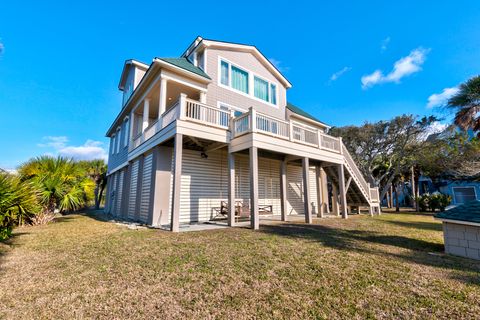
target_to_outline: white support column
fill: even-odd
[[[257,147],[250,147],[249,152],[250,168],[249,166],[250,182],[250,212],[251,228],[255,230],[259,229],[259,222],[258,199],[258,151]]]
[[[322,201],[323,199],[322,205],[323,213],[325,214],[329,214],[330,212],[329,201],[329,197],[328,182],[327,175],[324,168],[322,166],[320,169],[322,185]]]
[[[148,128],[149,122],[149,114],[150,98],[145,98],[144,103],[143,113],[142,130],[142,134]]]
[[[185,118],[186,114],[186,103],[187,95],[183,93],[180,94],[179,109],[180,109],[179,112],[178,118],[179,120],[183,120]]]
[[[338,199],[338,188],[333,182],[332,184],[332,199],[333,197],[332,205],[332,209],[334,213],[336,216],[340,216],[339,202]]]
[[[312,222],[312,214],[310,200],[311,200],[309,184],[309,158],[305,157],[303,158],[302,159],[303,182],[304,200],[304,204],[305,222],[309,224],[313,223]]]
[[[287,168],[287,161],[284,159],[281,163],[280,177],[281,205],[281,220],[283,221],[287,221]]]
[[[132,143],[134,136],[134,130],[136,123],[136,118],[135,113],[133,110],[130,114],[129,119],[129,130],[128,135],[129,133],[129,139],[128,144],[130,149],[132,147]]]
[[[251,132],[256,132],[257,128],[256,123],[256,110],[252,107],[249,108],[250,120],[251,128]]]
[[[228,225],[230,226],[234,226],[235,224],[235,158],[234,153],[232,153],[228,152],[228,166],[229,170],[228,175]]]
[[[167,90],[167,79],[163,78],[161,78],[160,83],[159,102],[159,106],[158,119],[162,119],[161,118],[163,114],[166,110]]]
[[[345,182],[344,168],[343,164],[339,164],[341,165],[338,165],[338,175],[339,185],[340,199],[342,210],[342,216],[345,220],[346,219],[348,218],[347,205],[346,195]]]
[[[324,216],[323,194],[322,185],[322,170],[321,166],[317,166],[315,167],[316,171],[316,177],[315,177],[317,192],[316,196],[317,198],[317,216],[321,218],[325,217]]]
[[[200,91],[200,102],[204,104],[206,104],[206,92],[204,91]]]
[[[173,173],[174,177],[173,182],[173,190],[171,214],[171,231],[175,232],[179,231],[180,205],[181,181],[182,164],[183,142],[183,135],[178,133],[175,135],[174,150],[174,166]]]

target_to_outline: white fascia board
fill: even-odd
[[[277,69],[256,47],[249,45],[238,44],[207,40],[203,39],[201,43],[208,47],[230,48],[254,53],[256,57],[274,73],[274,75],[281,79],[286,88],[288,89],[292,87],[292,85]]]

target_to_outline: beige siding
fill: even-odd
[[[269,159],[259,158],[259,206],[268,205],[272,205],[272,209],[274,214],[281,215],[280,183],[280,161],[274,160]]]
[[[112,181],[112,187],[110,191],[111,206],[110,210],[110,214],[115,214],[116,210],[117,185],[118,177],[117,173],[113,173],[115,174],[111,175]]]
[[[287,214],[304,214],[303,201],[303,191],[302,166],[287,165]]]
[[[128,218],[131,219],[135,219],[136,209],[137,191],[138,183],[139,165],[140,161],[139,159],[132,161],[131,173],[130,188],[129,192],[128,209]]]
[[[215,214],[214,208],[220,208],[221,201],[227,201],[227,156],[226,151],[221,150],[214,152],[210,152],[207,159],[201,158],[200,152],[191,150],[183,149],[181,197],[180,212],[180,223],[185,223],[210,220]]]
[[[150,211],[151,184],[153,166],[152,168],[153,160],[153,153],[144,156],[142,173],[141,194],[140,198],[139,215],[139,220],[143,222],[147,222]]]
[[[227,150],[220,150],[209,153],[207,159],[201,158],[200,152],[183,149],[181,197],[181,207],[180,222],[183,223],[207,221],[215,217],[216,213],[215,209],[219,209],[222,201],[228,201],[228,173]],[[281,211],[280,194],[280,162],[275,160],[259,158],[259,205],[272,205],[273,213],[279,215]],[[248,205],[250,203],[249,158],[244,155],[235,155],[235,195],[236,201],[241,201]]]
[[[245,52],[238,52],[227,50],[208,48],[206,61],[207,67],[206,71],[212,79],[212,83],[208,84],[207,103],[216,107],[219,101],[247,110],[251,106],[260,112],[285,120],[286,90],[278,80],[264,66],[253,54]],[[277,107],[262,102],[253,98],[222,87],[218,85],[218,72],[219,56],[248,71],[250,71],[276,84],[278,92]]]
[[[287,214],[304,214],[304,197],[303,180],[302,167],[298,166],[288,165],[287,168]],[[317,188],[315,179],[316,175],[314,167],[310,167],[309,172],[309,181],[310,199],[310,203],[314,203],[315,207],[318,208],[317,199]]]
[[[118,179],[115,200],[115,210],[114,215],[116,216],[120,216],[121,214],[121,205],[123,197],[123,193],[124,175],[124,170],[120,170],[122,171],[117,172]]]

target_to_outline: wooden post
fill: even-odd
[[[172,204],[171,231],[175,232],[179,232],[180,207],[181,180],[182,164],[183,142],[183,135],[179,133],[175,134],[174,155],[174,168],[173,191]]]
[[[315,177],[317,192],[316,197],[317,195],[317,217],[323,218],[324,216],[323,194],[322,185],[322,170],[321,166],[317,166],[315,167],[316,171],[316,177]]]
[[[342,216],[345,220],[346,219],[348,218],[347,205],[346,195],[345,182],[344,168],[343,164],[339,164],[341,165],[338,165],[338,175],[340,196],[340,200],[342,208]]]
[[[166,110],[167,88],[167,79],[163,78],[161,78],[160,83],[159,101],[158,118],[160,121],[161,119],[163,114]]]
[[[251,228],[255,230],[259,230],[259,223],[258,200],[258,151],[257,147],[250,147],[249,151],[250,169],[249,171],[250,175],[250,210]]]
[[[234,226],[235,222],[235,166],[235,158],[234,154],[229,152],[228,155],[228,166],[229,170],[228,175],[228,225],[230,226]]]
[[[309,184],[309,158],[303,156],[302,160],[303,178],[304,200],[304,204],[305,222],[309,224],[313,223],[312,222],[312,213],[310,200],[311,200]]]
[[[280,185],[281,197],[281,220],[283,221],[287,221],[287,169],[287,161],[284,159],[281,163],[280,177],[281,187]]]
[[[143,117],[142,126],[142,134],[148,128],[149,124],[149,111],[150,99],[148,98],[147,97],[144,101]]]

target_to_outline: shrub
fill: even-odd
[[[436,192],[438,193],[428,194],[428,193],[421,195],[418,199],[420,210],[423,211],[432,210],[430,211],[435,212],[438,208],[440,211],[444,211],[447,206],[451,203],[451,196],[443,194]]]

